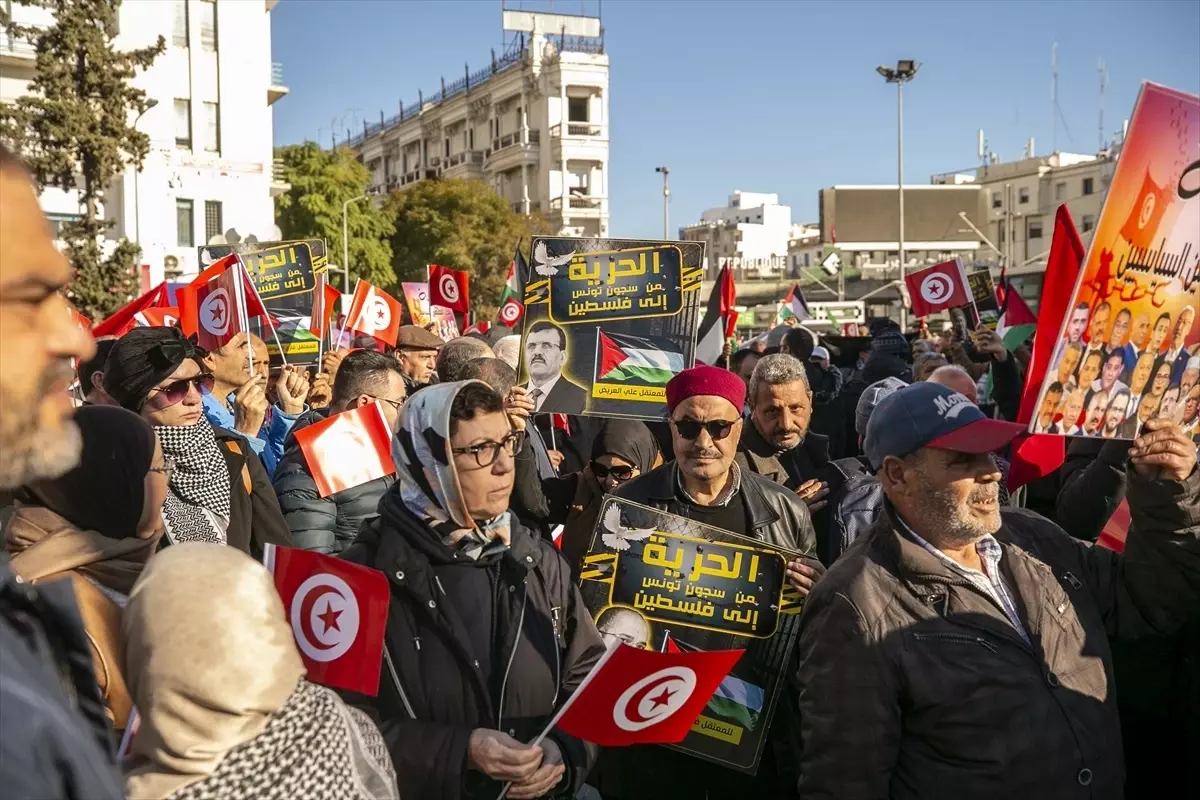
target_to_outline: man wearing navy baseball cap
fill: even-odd
[[[887,496],[883,513],[812,589],[801,619],[798,680],[802,743],[799,791],[804,797],[1019,797],[1023,800],[1123,797],[1124,767],[1109,640],[1125,643],[1171,634],[1196,617],[1200,604],[1200,479],[1195,446],[1173,422],[1151,420],[1129,451],[1128,496],[1133,521],[1123,555],[1075,539],[1048,520],[1022,509],[1002,508],[998,501],[1000,474],[991,453],[1010,442],[1022,428],[986,417],[968,398],[941,384],[918,382],[880,400],[868,422],[864,447]]]

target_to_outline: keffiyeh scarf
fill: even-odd
[[[462,381],[429,386],[414,395],[405,403],[396,435],[393,440],[393,459],[398,466],[397,476],[401,500],[407,509],[427,523],[446,545],[475,560],[508,548],[510,539],[510,513],[506,511],[491,520],[481,521],[471,520],[463,497],[450,443],[450,411],[455,397],[464,386],[479,381]]]
[[[202,416],[196,424],[189,426],[155,426],[155,431],[165,456],[174,461],[175,469],[171,477],[163,511],[166,534],[171,542],[202,541],[224,544],[230,513],[230,482],[227,465],[216,440],[212,425]]]

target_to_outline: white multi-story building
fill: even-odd
[[[272,104],[287,93],[279,65],[271,62],[270,12],[279,0],[126,0],[119,9],[119,33],[113,46],[123,50],[152,46],[161,34],[168,47],[147,70],[132,80],[155,104],[136,121],[136,127],[150,137],[150,151],[140,171],[130,168],[107,189],[105,216],[115,222],[108,235],[115,240],[124,237],[141,244],[144,284],[198,272],[196,247],[232,229],[267,241],[275,235],[273,197],[289,188],[274,176]],[[37,68],[32,45],[0,32],[0,102],[9,102],[24,94]],[[42,194],[42,205],[53,223],[61,223],[80,213],[76,195],[51,188]],[[1,1],[9,14],[20,24],[47,25],[54,21],[49,11]]]
[[[703,211],[700,223],[680,227],[680,239],[706,242],[707,276],[711,278],[724,266],[729,265],[735,269],[739,278],[776,278],[787,274],[789,242],[793,229],[790,206],[780,205],[776,193],[754,193],[735,190],[730,196],[727,206]]]
[[[416,102],[402,107],[398,114],[374,124],[365,124],[363,133],[348,141],[371,173],[371,191],[381,193],[403,190],[417,182],[437,178],[461,178],[485,181],[519,213],[537,212],[546,216],[561,234],[577,236],[608,236],[608,194],[609,138],[608,57],[604,50],[598,18],[505,11],[505,29],[521,33],[509,52],[488,66],[447,83],[429,97],[420,92]]]

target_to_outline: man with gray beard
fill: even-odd
[[[68,579],[30,585],[16,577],[0,553],[0,786],[5,797],[68,798],[121,798],[109,737],[111,729],[93,672],[91,654]],[[31,179],[15,156],[0,144],[0,491],[64,474],[77,464],[83,445],[68,392],[73,376],[71,359],[86,360],[96,351],[90,336],[73,323],[62,291],[71,278],[71,266],[55,247]]]
[[[799,792],[805,798],[1021,798],[1027,800],[1123,797],[1124,769],[1110,646],[1172,634],[1200,614],[1200,479],[1195,446],[1173,422],[1152,419],[1130,450],[1127,495],[1133,517],[1123,555],[1078,541],[1051,522],[1023,509],[1002,508],[998,502],[999,472],[990,453],[1008,444],[1024,427],[988,418],[966,397],[941,384],[923,382],[899,390],[879,402],[868,423],[864,446],[886,494],[885,514],[830,569],[809,596],[801,621],[798,682],[802,745]]]

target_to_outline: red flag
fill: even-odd
[[[552,423],[553,427],[558,428],[569,434],[571,433],[568,415],[563,413],[552,413]]]
[[[1143,183],[1137,198],[1120,230],[1120,235],[1124,238],[1135,248],[1148,248],[1152,247],[1159,223],[1172,199],[1171,194],[1166,188],[1157,185],[1151,177],[1147,168],[1143,178]]]
[[[82,330],[90,333],[91,324],[91,320],[72,307],[69,310],[70,316],[77,326]]]
[[[922,270],[906,274],[905,281],[911,300],[913,315],[920,317],[925,317],[950,308],[966,305],[971,302],[971,295],[967,287],[961,262],[957,259],[937,264]]]
[[[167,287],[165,281],[129,303],[95,326],[92,331],[93,336],[97,338],[109,336],[121,336],[136,325],[134,318],[136,314],[148,308],[164,307],[169,305]]]
[[[341,293],[337,288],[325,282],[324,274],[318,276],[317,285],[314,292],[314,305],[309,327],[310,332],[319,337],[323,337],[329,329],[330,321]]]
[[[347,317],[346,328],[372,336],[394,347],[401,327],[403,309],[400,303],[385,292],[360,279],[357,284],[354,296]]]
[[[294,434],[312,474],[320,496],[324,498],[341,491],[396,472],[391,453],[391,431],[382,413],[379,400],[372,404],[333,415],[322,421],[295,431]]]
[[[480,321],[471,325],[463,331],[462,335],[464,336],[474,333],[485,337],[490,331],[492,322],[488,321]]]
[[[604,747],[620,747],[634,744],[677,743],[684,739],[723,679],[743,654],[743,650],[665,653],[635,648],[622,642],[605,653],[557,715],[556,726],[568,734]]]
[[[455,270],[437,265],[430,264],[428,268],[429,277],[430,305],[445,307],[466,314],[469,309],[469,277],[467,272]]]
[[[1119,553],[1123,552],[1129,528],[1131,524],[1131,514],[1127,499],[1123,499],[1103,529],[1097,541],[1098,545]]]
[[[208,350],[218,349],[226,344],[238,333],[247,329],[249,317],[261,317],[269,323],[273,322],[254,289],[238,257],[232,254],[219,260],[195,280],[177,292],[180,314],[180,327],[186,335],[197,335],[199,345]]]
[[[159,307],[144,310],[135,315],[134,320],[138,326],[153,327],[178,327],[180,314],[178,307]]]
[[[1038,395],[1057,346],[1062,323],[1072,299],[1085,251],[1068,209],[1063,204],[1057,211],[1053,236],[1049,252],[1037,319],[1038,325],[1031,359],[1027,372],[1017,422],[1027,424],[1032,420],[1036,409]],[[1036,434],[1017,438],[1013,445],[1011,465],[1007,481],[1008,488],[1013,491],[1034,480],[1044,477],[1060,467],[1065,460],[1065,439],[1060,436]]]
[[[374,696],[378,691],[390,592],[386,577],[379,571],[313,552],[268,544],[264,549],[264,563],[271,573],[290,622],[296,644],[306,665],[308,679],[327,686]]]
[[[736,289],[731,269],[727,266],[722,270],[718,280],[718,287],[720,294],[720,314],[725,322],[724,334],[726,338],[733,336],[735,330],[738,313],[735,309],[736,303]]]

